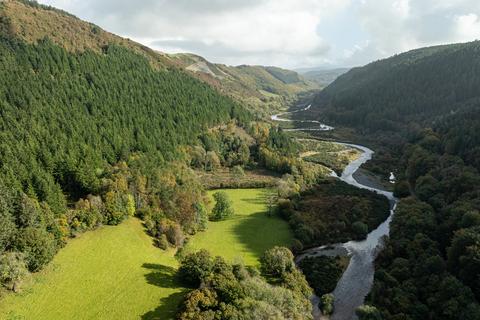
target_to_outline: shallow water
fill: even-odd
[[[332,171],[332,175],[349,184],[356,187],[369,190],[384,195],[390,200],[391,208],[389,217],[379,227],[368,234],[367,239],[360,241],[351,241],[344,243],[326,247],[324,246],[307,250],[301,255],[297,257],[297,262],[308,256],[328,255],[329,256],[343,255],[346,253],[351,257],[349,265],[339,281],[333,293],[335,297],[334,306],[334,313],[331,317],[332,320],[345,320],[356,319],[355,310],[364,303],[366,297],[372,288],[374,276],[374,262],[376,257],[382,246],[382,241],[383,237],[388,236],[390,231],[389,226],[397,204],[397,200],[392,193],[382,189],[373,188],[362,184],[356,181],[353,175],[362,165],[371,159],[374,152],[370,149],[359,145],[341,143],[341,144],[361,150],[363,154],[356,160],[351,162],[344,170],[340,178]],[[319,319],[321,315],[318,309],[319,297],[313,296],[312,301],[314,309],[314,315],[315,319]],[[321,128],[315,129],[322,131],[333,130],[333,127],[328,126],[321,124],[317,121],[300,121],[302,122],[319,123]],[[277,115],[272,116],[272,120],[281,121],[296,121],[294,120],[279,118],[287,113]],[[307,107],[293,112],[307,111],[311,106]],[[313,130],[299,128],[294,130]]]

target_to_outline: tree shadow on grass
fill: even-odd
[[[274,237],[270,234],[276,231],[266,227],[274,221],[273,218],[269,218],[266,216],[266,212],[257,212],[244,219],[242,219],[240,223],[234,227],[234,232],[239,241],[245,245],[248,249],[248,251],[258,257],[261,257],[265,250],[266,250],[275,244],[271,241]]]
[[[158,307],[153,310],[148,312],[141,316],[141,320],[162,320],[175,319],[176,314],[183,299],[188,290],[182,287],[177,276],[177,270],[171,267],[158,264],[144,263],[142,267],[151,271],[145,275],[145,279],[149,284],[168,289],[179,289],[180,291],[169,295],[169,296],[161,298],[158,302]]]
[[[161,298],[159,302],[159,306],[153,310],[148,312],[141,316],[141,320],[166,320],[175,319],[181,303],[184,297],[187,292],[184,288],[181,292],[177,292],[172,294],[167,297]]]
[[[240,199],[240,200],[250,204],[261,205],[267,205],[268,203],[269,198],[275,194],[271,192],[272,191],[262,190],[260,194],[257,196],[253,198],[244,198]]]
[[[158,264],[144,263],[142,267],[152,271],[145,275],[145,278],[149,284],[164,288],[179,288],[179,283],[176,274],[176,269],[171,267]]]

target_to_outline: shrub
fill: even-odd
[[[232,173],[235,177],[240,178],[245,176],[245,174],[244,169],[240,166],[237,165],[232,168]]]
[[[155,243],[156,246],[163,250],[164,250],[168,249],[169,245],[169,243],[165,234],[162,234],[159,238],[155,239],[154,243]]]
[[[360,221],[359,221],[352,223],[352,230],[358,238],[359,239],[365,239],[368,234],[368,226],[364,223]]]
[[[211,218],[212,220],[217,221],[223,220],[233,215],[234,211],[232,207],[232,203],[230,199],[229,198],[227,193],[222,191],[223,192],[218,192],[213,195],[214,198],[216,202],[214,207],[212,211]]]
[[[25,263],[23,254],[16,252],[7,252],[0,257],[0,283],[9,289],[17,292],[22,280],[28,273]]]
[[[327,315],[328,316],[332,314],[333,314],[334,306],[334,296],[331,294],[324,294],[320,299],[319,307],[322,312],[323,315]]]
[[[356,315],[358,316],[359,320],[382,320],[382,318],[380,312],[375,307],[366,305],[361,305],[363,306],[358,307],[356,311]]]
[[[18,240],[17,249],[25,254],[25,259],[28,269],[33,272],[39,271],[46,264],[51,261],[57,250],[56,242],[52,234],[43,229],[30,227],[28,227],[20,230],[22,237]]]
[[[189,254],[182,260],[178,273],[179,278],[188,285],[194,287],[198,287],[205,277],[210,274],[214,266],[211,256],[209,252],[205,250],[201,250],[197,252]]]
[[[288,248],[275,246],[274,248],[267,250],[261,258],[261,268],[263,273],[269,276],[276,277],[281,277],[284,273],[291,272],[295,267],[294,261],[294,257],[292,253]]]

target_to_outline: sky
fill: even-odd
[[[440,44],[472,41],[480,38],[480,0],[474,0],[39,0],[40,3],[51,5],[74,14],[80,18],[94,23],[106,30],[137,41],[154,49],[168,53],[187,52],[198,54],[213,62],[234,65],[246,64],[273,65],[292,69],[318,67],[330,68],[358,66],[416,48]]]

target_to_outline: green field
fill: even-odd
[[[231,190],[224,190],[229,196],[232,201],[235,212],[235,216],[224,221],[214,222],[209,223],[207,232],[197,234],[186,246],[186,251],[196,251],[203,248],[208,249],[212,254],[221,256],[231,261],[236,261],[241,260],[248,265],[258,265],[258,260],[264,251],[276,245],[282,245],[289,246],[292,240],[292,236],[288,224],[282,219],[275,217],[268,217],[265,212],[267,208],[266,205],[267,196],[273,192],[266,189],[235,189]],[[210,197],[219,190],[209,192]]]
[[[173,250],[166,252],[154,247],[151,240],[145,233],[139,220],[133,218],[115,227],[104,227],[96,231],[86,233],[70,241],[66,247],[60,251],[51,264],[42,272],[34,276],[33,284],[26,287],[22,293],[14,295],[10,294],[0,300],[0,319],[52,320],[77,319],[161,319],[173,318],[176,305],[181,301],[183,289],[178,286],[173,277],[177,263],[173,255]]]
[[[166,252],[154,247],[151,240],[145,233],[139,220],[133,218],[115,227],[103,227],[96,231],[88,232],[70,241],[45,270],[35,276],[20,294],[8,294],[0,300],[0,319],[52,320],[81,319],[172,319],[185,291],[174,279],[175,269],[178,265],[172,250]],[[289,245],[292,237],[287,224],[278,218],[268,218],[265,213],[266,208],[265,201],[269,192],[265,189],[227,190],[234,203],[236,215],[225,221],[209,223],[208,230],[194,236],[187,245],[187,251],[205,248],[214,254],[223,256],[229,260],[241,259],[247,264],[256,266],[263,251],[275,245]]]

